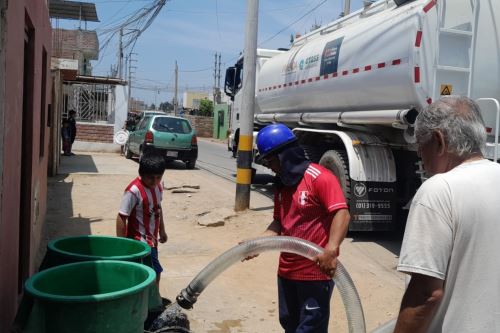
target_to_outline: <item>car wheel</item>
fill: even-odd
[[[191,160],[185,161],[185,163],[186,169],[190,169],[191,170],[195,168],[196,160],[197,159],[193,159]]]
[[[124,150],[124,154],[126,159],[131,159],[133,156],[132,152],[130,151],[129,146],[128,144],[125,144]]]

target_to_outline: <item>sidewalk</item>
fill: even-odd
[[[162,274],[161,294],[173,300],[199,271],[220,254],[244,239],[259,236],[272,219],[272,201],[265,196],[252,192],[251,210],[237,214],[233,212],[235,184],[201,170],[185,170],[182,163],[173,163],[167,168],[164,179],[166,189],[163,204],[167,231],[169,238],[168,243],[159,245],[160,259],[166,271]],[[71,157],[63,157],[60,172],[68,173],[49,179],[49,203],[45,232],[46,240],[62,236],[90,234],[115,235],[115,219],[123,190],[137,174],[137,163],[115,154],[82,153]],[[251,261],[234,265],[211,283],[199,298],[193,309],[188,314],[193,332],[223,333],[228,332],[281,332],[277,315],[276,273],[279,253],[266,253]],[[390,319],[397,313],[403,286],[403,277],[394,271],[396,259],[386,246],[369,241],[358,241],[346,240],[341,259],[353,278],[363,301],[369,331]],[[346,332],[346,319],[339,295],[335,291],[331,324],[331,331]],[[199,186],[199,189],[177,188],[183,185]],[[213,227],[201,226],[197,222],[214,225]]]

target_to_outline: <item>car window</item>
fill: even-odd
[[[189,134],[192,130],[190,125],[188,121],[184,119],[164,117],[157,117],[154,121],[153,128],[158,131],[165,132],[170,132],[180,134]]]
[[[139,130],[145,129],[151,117],[149,117],[145,116],[142,120],[138,127]]]

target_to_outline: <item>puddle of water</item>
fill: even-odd
[[[231,328],[242,327],[241,322],[241,320],[225,320],[219,323],[214,323],[214,325],[219,329],[215,330],[210,330],[206,332],[208,333],[231,333]]]

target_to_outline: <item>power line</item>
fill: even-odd
[[[127,32],[123,35],[127,37],[123,43],[123,48],[126,49],[130,48],[131,53],[137,40],[140,36],[153,22],[167,2],[167,0],[152,0],[151,4],[143,7],[129,15],[124,17],[124,22],[108,29],[103,29],[100,33],[100,35],[108,35],[101,47],[101,51],[108,46],[111,41],[121,29],[122,30]]]
[[[322,1],[310,10],[308,11],[300,17],[292,22],[282,29],[275,34],[265,40],[260,43],[259,42],[259,46],[266,43],[270,41],[295,24],[301,20],[321,6],[327,2],[329,0],[322,0]]]
[[[115,23],[119,22],[124,19],[131,16],[133,14],[131,13],[128,14],[121,17],[111,21],[106,24],[98,26],[99,27],[94,30],[97,30],[95,31],[104,30],[105,27],[108,27]],[[125,5],[120,8],[113,16],[114,17],[115,17],[120,13],[129,5],[131,4],[132,0],[123,0],[121,1],[126,2]]]
[[[208,68],[192,70],[179,70],[179,72],[187,73],[191,73],[200,72],[209,71],[213,70],[213,67],[208,67]]]
[[[304,4],[292,6],[277,8],[264,9],[260,10],[260,13],[263,14],[270,12],[284,11],[296,8],[301,8],[306,7],[310,5],[310,3],[308,4]],[[213,12],[209,10],[205,11],[201,10],[184,10],[172,9],[168,9],[167,12],[179,13],[194,14],[204,14],[202,15],[212,14]],[[237,11],[239,10],[231,11],[223,11],[219,10],[218,13],[221,14],[226,14],[230,15],[239,14],[245,14],[245,11]]]

